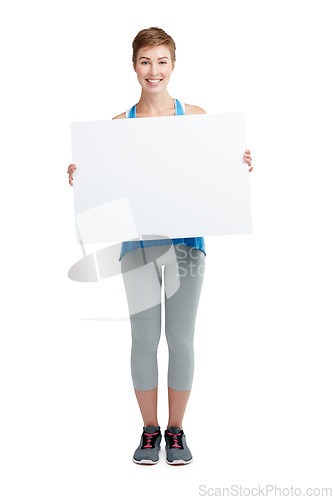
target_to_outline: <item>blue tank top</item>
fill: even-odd
[[[119,262],[125,253],[129,252],[141,247],[145,247],[166,245],[170,244],[170,240],[170,239],[162,239],[158,240],[148,240],[126,241],[122,242],[121,252]],[[183,244],[187,246],[198,248],[200,250],[206,255],[205,248],[204,237],[190,237],[188,238],[176,238],[171,240],[175,244]],[[173,99],[175,100],[175,115],[185,115],[185,105],[177,99]],[[136,104],[126,112],[126,118],[136,118]]]

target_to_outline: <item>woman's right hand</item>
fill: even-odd
[[[70,164],[68,168],[68,170],[67,172],[69,176],[69,182],[72,187],[73,185],[73,174],[74,172],[77,168],[75,164]]]

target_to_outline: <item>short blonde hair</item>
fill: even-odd
[[[176,53],[176,45],[174,41],[171,36],[166,33],[163,29],[156,27],[149,27],[151,28],[143,29],[137,33],[132,43],[133,54],[132,59],[133,65],[135,66],[137,62],[137,57],[139,49],[149,46],[167,45],[170,51],[172,64],[173,67],[176,60],[175,51]]]

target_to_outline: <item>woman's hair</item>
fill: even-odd
[[[132,43],[133,52],[132,59],[134,65],[136,65],[138,51],[143,47],[150,46],[167,45],[170,51],[172,64],[173,66],[176,59],[175,55],[176,47],[174,40],[163,29],[156,27],[149,27],[151,28],[140,30],[135,37]]]

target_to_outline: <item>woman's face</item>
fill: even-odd
[[[161,46],[143,47],[138,51],[136,64],[133,69],[136,71],[138,80],[143,89],[152,93],[158,93],[167,86],[174,67],[172,65],[170,50],[166,45],[159,45]],[[156,82],[150,82],[147,80],[159,80]]]

